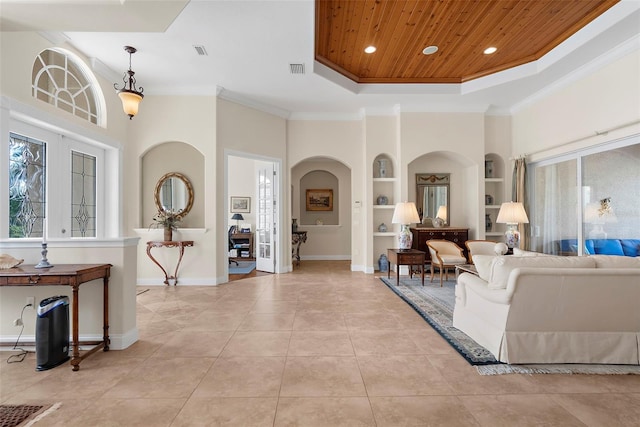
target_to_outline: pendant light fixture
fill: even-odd
[[[144,96],[142,87],[137,91],[136,84],[135,73],[131,68],[131,55],[137,51],[136,48],[129,46],[124,46],[124,50],[129,53],[129,69],[124,74],[123,79],[124,85],[122,89],[117,88],[118,83],[114,83],[114,86],[122,102],[124,112],[129,116],[130,120],[138,113],[138,107]]]

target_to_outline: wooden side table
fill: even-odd
[[[416,265],[420,267],[422,282],[422,286],[424,286],[424,270],[425,258],[426,252],[414,249],[409,249],[405,250],[399,249],[388,249],[388,253],[387,255],[389,262],[388,278],[390,278],[391,264],[396,264],[396,284],[399,285],[400,265],[409,265],[410,276],[412,273],[412,266]]]
[[[185,247],[189,247],[193,246],[194,242],[192,241],[148,241],[147,244],[147,254],[152,261],[161,269],[165,276],[164,284],[169,285],[170,280],[174,281],[174,286],[177,285],[178,279],[178,272],[183,256]],[[174,274],[170,277],[165,269],[152,255],[150,250],[155,247],[179,247],[179,257],[175,269]]]

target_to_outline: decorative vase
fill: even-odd
[[[298,227],[297,220],[296,218],[292,218],[292,232],[297,232]]]
[[[490,216],[490,214],[486,214],[485,217],[485,230],[486,232],[490,232],[492,228],[492,224],[493,226]]]
[[[413,236],[409,228],[409,225],[403,225],[401,226],[401,230],[399,234],[399,249],[404,250],[411,249],[412,245]]]
[[[387,159],[382,158],[382,159],[377,160],[379,167],[379,176],[380,178],[384,178],[387,177]]]
[[[389,262],[386,255],[385,254],[381,254],[379,258],[378,263],[379,271],[382,272],[387,272],[389,268]]]
[[[431,220],[434,227],[439,228],[443,227],[445,223],[443,219],[441,218],[437,217]]]
[[[381,223],[378,227],[378,231],[381,232],[385,232],[387,231],[387,227],[385,223]]]
[[[485,160],[485,178],[493,178],[494,170],[493,172],[493,167],[494,165],[493,160]]]
[[[377,197],[377,204],[380,205],[386,205],[388,204],[388,200],[387,196],[381,195]]]
[[[164,230],[164,241],[172,241],[172,235],[173,231],[171,227],[165,227]]]

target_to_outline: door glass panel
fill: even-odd
[[[9,237],[14,238],[37,237],[43,237],[45,216],[46,172],[46,146],[45,142],[40,141],[10,132],[9,143],[9,227]]]

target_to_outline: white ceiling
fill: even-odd
[[[633,50],[640,49],[640,0],[623,0],[539,61],[459,85],[398,84],[376,85],[358,85],[314,61],[314,2],[310,0],[237,0],[233,1],[211,0],[59,0],[47,1],[25,0],[0,0],[0,23],[3,31],[30,30],[46,31],[51,41],[63,38],[88,57],[95,58],[94,70],[115,83],[122,83],[122,74],[128,67],[128,54],[122,49],[126,44],[139,49],[132,59],[132,68],[145,95],[192,94],[215,94],[288,117],[350,117],[363,113],[387,113],[399,108],[405,111],[485,111],[504,114],[547,88],[556,86]],[[304,63],[306,72],[303,76],[289,73],[289,63]],[[194,45],[203,45],[209,56],[197,56]]]

